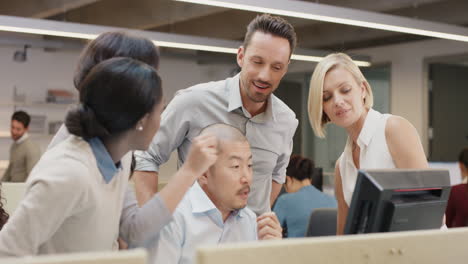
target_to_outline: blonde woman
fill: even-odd
[[[311,78],[308,104],[309,118],[315,134],[321,138],[325,137],[325,125],[330,122],[347,130],[348,139],[344,150],[337,162],[335,168],[335,193],[338,204],[337,234],[342,234],[352,196],[354,191],[358,169],[385,168],[427,168],[428,166],[423,148],[416,130],[409,121],[401,117],[388,114],[382,114],[372,108],[373,104],[373,98],[372,89],[360,70],[348,55],[341,53],[328,55],[317,65]]]

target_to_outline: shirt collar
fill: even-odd
[[[14,142],[17,144],[19,144],[25,141],[29,136],[30,135],[26,132],[16,141]]]
[[[371,108],[368,112],[362,129],[358,138],[358,143],[360,147],[364,146],[368,146],[372,138],[375,133],[377,128],[376,124],[377,122],[383,115],[376,111]]]
[[[192,212],[195,213],[205,213],[213,210],[217,210],[216,206],[213,203],[206,194],[197,181],[196,181],[192,187],[190,191],[190,199],[192,206]]]
[[[102,142],[98,137],[95,137],[88,140],[88,141],[96,159],[97,165],[99,170],[103,176],[106,183],[109,183],[117,172],[121,169],[121,163],[120,161],[115,165],[111,157],[106,148]]]
[[[271,94],[267,100],[267,106],[265,112],[262,113],[252,118],[250,114],[243,106],[242,101],[240,90],[240,73],[233,77],[233,78],[229,79],[227,83],[229,92],[228,107],[228,112],[231,112],[237,109],[241,108],[242,111],[247,118],[251,118],[253,122],[263,123],[270,120],[276,121],[275,113],[273,105],[276,100],[275,95]]]
[[[228,85],[229,97],[228,108],[228,112],[231,112],[239,108],[242,108],[242,101],[240,93],[240,89],[239,80],[240,73],[228,80],[227,85]]]
[[[214,211],[219,211],[212,201],[210,199],[205,192],[201,187],[197,181],[196,181],[192,187],[189,194],[190,195],[190,199],[192,206],[192,213],[208,213]],[[233,211],[229,217],[236,216],[243,217],[245,214],[243,209]]]

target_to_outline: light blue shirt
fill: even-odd
[[[154,261],[149,263],[166,264],[184,264],[195,263],[195,257],[196,249],[201,246],[213,245],[230,242],[241,242],[257,240],[257,229],[256,216],[248,207],[234,212],[223,222],[222,215],[202,189],[197,182],[196,182],[187,193],[175,211],[173,218],[174,220],[164,227],[160,233],[159,240],[156,246],[150,251],[150,255]]]
[[[289,162],[293,144],[293,137],[298,124],[295,114],[286,104],[272,94],[268,99],[266,111],[253,117],[243,106],[240,92],[239,75],[225,80],[200,84],[179,91],[167,107],[162,116],[161,125],[147,152],[135,151],[135,157],[137,162],[135,170],[142,171],[158,171],[160,165],[166,162],[174,150],[178,151],[179,165],[186,160],[192,139],[198,135],[202,129],[209,125],[217,123],[226,123],[238,128],[243,132],[250,144],[253,157],[253,180],[248,202],[249,208],[258,214],[270,211],[270,197],[273,180],[278,183],[284,183],[285,179],[286,168]]]
[[[283,229],[287,228],[287,237],[304,237],[306,231],[310,216],[313,210],[319,208],[337,208],[337,203],[334,197],[328,195],[320,191],[313,186],[309,185],[301,188],[301,189],[294,193],[287,193],[280,196],[275,204],[274,211]]]
[[[120,160],[116,165],[113,161],[109,153],[106,148],[102,142],[97,136],[88,140],[88,144],[89,143],[95,157],[98,168],[102,175],[106,183],[109,183],[112,179],[122,168]]]

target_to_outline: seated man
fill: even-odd
[[[246,207],[252,179],[252,156],[249,143],[245,137],[238,129],[226,124],[214,124],[203,129],[200,134],[214,134],[218,139],[218,158],[216,162],[190,189],[174,212],[173,221],[162,230],[157,244],[151,251],[151,255],[154,255],[155,263],[194,263],[196,248],[206,245],[212,245],[220,243],[250,241],[261,239],[276,239],[281,238],[281,228],[275,214],[270,212],[257,217],[253,211]]]

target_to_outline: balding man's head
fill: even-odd
[[[252,156],[249,143],[246,138],[239,129],[226,124],[215,124],[204,128],[200,134],[203,135],[208,134],[213,135],[219,140],[218,144],[219,152],[218,158],[215,163],[198,181],[200,185],[210,199],[222,214],[224,219],[234,210],[240,209],[246,206],[253,174],[252,169]]]
[[[248,142],[248,141],[244,134],[237,128],[227,124],[221,123],[216,123],[218,124],[213,124],[206,127],[201,130],[200,135],[211,134],[209,135],[214,135],[219,141],[218,147],[220,152],[223,151],[223,142]]]

